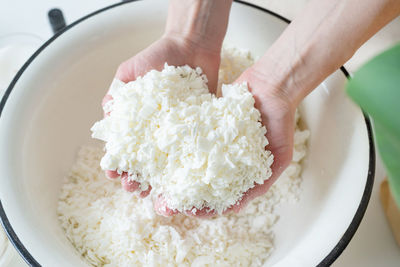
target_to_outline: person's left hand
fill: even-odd
[[[193,68],[197,67],[201,67],[208,80],[209,91],[215,94],[218,80],[218,72],[220,61],[220,50],[215,50],[186,38],[166,35],[139,53],[121,64],[116,73],[115,77],[125,83],[136,80],[137,77],[142,76],[149,71],[154,69],[159,71],[163,69],[165,63],[176,66],[188,65]],[[138,190],[140,185],[138,182],[130,180],[127,173],[123,172],[121,176],[121,182],[122,186],[126,191],[133,192]],[[160,214],[168,216],[178,213],[166,207],[166,202],[160,195],[158,199],[154,204],[156,211]],[[114,179],[120,177],[116,170],[107,170],[105,175],[109,178]],[[111,95],[107,94],[104,98],[102,104],[103,105],[112,99]],[[149,190],[140,192],[140,197],[146,197],[150,192],[151,186]]]

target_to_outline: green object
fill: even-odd
[[[374,131],[377,144],[381,157],[388,173],[388,178],[391,191],[394,196],[398,207],[400,207],[400,43],[379,55],[368,62],[357,71],[347,85],[347,93],[364,111],[372,117],[374,124]]]

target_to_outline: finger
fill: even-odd
[[[113,99],[113,97],[107,93],[104,97],[102,101],[102,105],[104,108],[104,105],[108,102]],[[104,113],[104,117],[106,117],[110,115],[110,112],[106,112],[108,113]]]
[[[198,60],[197,64],[200,66],[203,72],[206,76],[208,81],[207,85],[210,92],[210,93],[217,95],[218,83],[218,79],[220,60],[220,56],[218,55],[209,55],[209,56]],[[195,68],[198,66],[192,66],[191,67]]]
[[[134,56],[124,62],[119,66],[115,75],[115,78],[125,83],[127,83],[136,80],[137,77],[142,76],[152,69],[162,70],[165,62],[161,60],[159,63],[157,59],[157,64],[149,64],[153,61],[142,54],[142,56],[138,55]]]
[[[136,191],[139,187],[140,183],[137,182],[133,180],[131,180],[128,174],[129,173],[124,172],[121,176],[121,184],[124,190],[129,191],[127,192],[132,192]]]
[[[219,97],[221,96],[220,93],[216,92],[218,91],[218,71],[213,71],[211,72],[205,73],[207,77],[208,81],[208,85],[210,93],[217,95]]]
[[[107,178],[111,179],[115,179],[119,177],[121,175],[117,173],[119,172],[112,170],[106,170],[105,173]]]
[[[152,188],[149,184],[149,188],[145,191],[141,191],[139,195],[140,198],[144,198],[148,196],[150,193]]]
[[[277,175],[273,175],[267,180],[262,184],[257,184],[252,188],[245,192],[240,200],[232,206],[226,210],[223,214],[224,214],[228,213],[232,211],[236,213],[240,212],[241,210],[247,206],[249,202],[250,202],[254,199],[265,194],[277,179],[281,173],[277,173]]]
[[[133,57],[124,62],[119,66],[115,75],[115,77],[125,83],[129,82],[135,79],[133,71]]]
[[[160,195],[155,199],[154,204],[154,210],[155,210],[157,214],[167,217],[169,217],[179,213],[177,210],[173,210],[167,207],[167,203],[165,199],[162,195]]]
[[[103,106],[109,101],[113,99],[113,97],[109,94],[108,93],[103,97],[102,102],[102,106]]]

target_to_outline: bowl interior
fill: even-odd
[[[0,199],[12,227],[23,244],[37,262],[45,266],[86,266],[65,237],[58,223],[56,214],[57,200],[63,178],[68,173],[80,145],[92,142],[89,129],[102,115],[100,104],[119,63],[136,53],[161,36],[165,24],[167,2],[163,1],[140,1],[110,8],[75,25],[46,46],[25,70],[17,82],[1,114],[0,127],[0,162],[1,178]],[[301,112],[305,123],[311,131],[308,156],[304,164],[302,191],[299,203],[281,205],[280,210],[281,217],[276,227],[275,249],[267,266],[315,266],[334,248],[348,227],[359,205],[367,179],[369,156],[369,143],[367,131],[362,112],[346,98],[343,88],[347,78],[338,70],[305,99]],[[287,25],[284,21],[264,11],[235,2],[232,9],[226,43],[249,49],[257,55],[262,55]]]

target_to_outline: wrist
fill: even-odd
[[[201,43],[187,36],[183,35],[173,34],[169,33],[165,33],[160,40],[166,41],[168,43],[179,49],[181,53],[190,56],[190,58],[202,57],[208,57],[219,58],[221,51],[221,46],[209,46]]]
[[[327,56],[326,49],[322,51],[318,50],[319,44],[311,40],[299,47],[293,40],[287,40],[281,36],[265,54],[253,67],[259,74],[264,76],[275,90],[274,94],[284,95],[292,105],[297,107],[301,101],[331,73],[339,67],[335,59],[325,60]]]
[[[256,102],[263,103],[274,103],[280,107],[274,107],[294,114],[294,113],[299,103],[300,102],[293,98],[293,96],[289,94],[287,90],[284,89],[285,84],[285,80],[281,76],[275,75],[271,70],[268,74],[266,69],[259,68],[258,62],[246,70],[240,77],[238,82],[246,81],[253,95],[257,96],[256,98]]]
[[[296,82],[294,70],[290,64],[288,64],[281,58],[275,56],[276,54],[271,53],[271,55],[267,52],[263,57],[252,66],[249,70],[253,79],[257,80],[259,84],[264,84],[260,89],[264,91],[258,93],[270,98],[279,98],[295,109],[304,97],[302,93],[306,91],[303,85],[298,82]]]
[[[191,44],[192,46],[200,48],[207,51],[219,53],[225,36],[232,0],[215,1],[213,0],[187,0],[183,1],[179,0],[171,0],[170,2],[165,32],[164,37],[170,38],[183,42]]]

